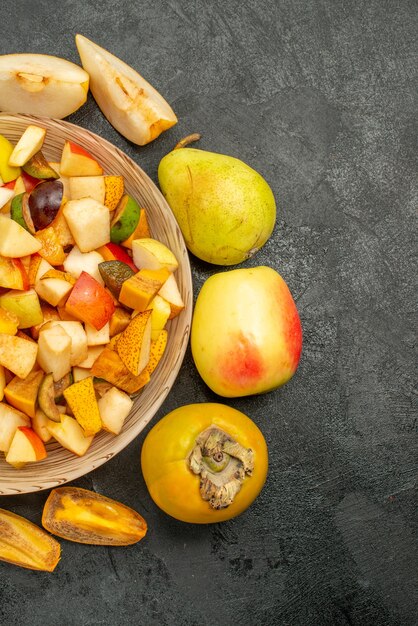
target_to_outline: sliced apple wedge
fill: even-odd
[[[173,274],[171,274],[165,282],[157,294],[159,295],[170,304],[171,311],[169,319],[172,319],[178,315],[183,310],[185,306],[180,293],[177,283]]]
[[[38,251],[42,248],[42,244],[22,227],[13,220],[3,215],[0,215],[0,255],[13,258],[18,258],[32,254]]]
[[[129,396],[129,395],[115,387],[111,387],[98,401],[98,405],[104,431],[105,430],[116,435],[120,433],[125,420],[133,406],[133,401]]]
[[[16,375],[23,379],[27,377],[32,370],[35,364],[38,350],[38,346],[35,342],[29,341],[18,336],[0,334],[0,364],[7,368]]]
[[[60,164],[60,175],[68,177],[87,176],[100,176],[103,172],[102,168],[92,155],[79,145],[69,141],[65,141]]]
[[[64,414],[61,417],[61,422],[58,423],[50,421],[47,426],[49,432],[63,447],[69,450],[78,456],[83,456],[87,451],[93,440],[93,436],[85,436],[82,428],[74,418]]]
[[[83,36],[78,34],[76,38],[76,43],[83,66],[90,76],[90,88],[98,105],[111,124],[124,136],[135,144],[144,145],[158,137],[161,133],[177,123],[177,117],[167,102],[144,78],[128,65],[107,51]]]
[[[9,449],[15,433],[18,427],[23,426],[30,427],[30,418],[20,411],[15,409],[4,402],[0,402],[0,451],[1,451],[6,453]]]
[[[20,138],[8,160],[9,166],[19,167],[25,165],[35,154],[41,150],[47,130],[44,128],[33,125],[29,125],[25,130],[23,134]]]
[[[7,205],[14,196],[15,194],[14,190],[4,187],[0,187],[0,209]]]
[[[58,57],[40,54],[11,54],[0,56],[0,110],[18,113],[37,115],[61,119],[76,111],[86,101],[88,89],[89,79],[88,73],[78,66],[68,61]]]
[[[137,239],[132,242],[132,250],[134,263],[138,268],[156,270],[165,267],[171,272],[174,272],[178,267],[178,262],[172,251],[160,241],[150,238],[143,238],[141,239]]]
[[[19,469],[29,462],[35,462],[45,459],[47,455],[44,444],[40,438],[32,428],[24,426],[19,426],[16,431],[6,456],[6,462]]]

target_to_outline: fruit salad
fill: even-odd
[[[60,162],[49,162],[42,151],[46,130],[30,124],[15,146],[0,135],[0,451],[4,453],[6,462],[18,469],[47,457],[46,443],[53,439],[78,456],[85,455],[98,431],[104,430],[113,435],[119,434],[133,404],[133,397],[148,383],[164,352],[167,341],[167,322],[181,313],[184,305],[176,280],[177,259],[171,250],[151,236],[145,210],[125,191],[123,175],[119,172],[106,175],[97,160],[82,147],[70,141],[65,141]]]

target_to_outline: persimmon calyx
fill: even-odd
[[[243,447],[227,433],[213,425],[208,428],[197,436],[195,444],[187,459],[189,469],[195,474],[200,476],[200,494],[203,500],[208,501],[210,506],[217,510],[228,507],[233,501],[239,491],[246,476],[251,476],[254,469],[254,454],[252,449]]]

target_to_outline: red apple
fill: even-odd
[[[73,176],[96,176],[104,174],[102,168],[92,155],[79,145],[66,140],[62,154],[60,168],[60,175],[72,177]]]
[[[197,299],[192,325],[191,344],[193,357],[198,370],[206,384],[216,393],[225,397],[237,397],[266,392],[281,386],[291,378],[297,369],[302,347],[302,329],[296,306],[288,287],[279,274],[270,267],[258,267],[218,273],[212,276],[205,282]]]
[[[67,313],[84,322],[89,324],[98,330],[102,329],[110,319],[115,309],[115,305],[111,296],[99,283],[86,272],[83,271],[77,280],[67,301],[65,307]]]

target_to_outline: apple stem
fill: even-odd
[[[177,143],[173,150],[187,147],[190,144],[201,139],[201,135],[198,133],[194,133],[185,137]]]

